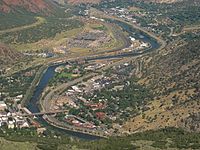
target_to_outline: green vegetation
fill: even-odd
[[[53,78],[51,80],[50,78],[49,85],[50,86],[55,86],[61,83],[65,83],[72,80],[85,74],[87,72],[85,71],[83,66],[78,66],[77,64],[73,64],[68,66],[70,67],[68,68],[64,66],[61,66],[56,69],[58,69],[61,71],[56,72]]]
[[[14,28],[21,26],[24,26],[25,25],[34,23],[36,21],[33,14],[23,14],[25,15],[21,14],[20,15],[18,14],[12,14],[14,13],[6,14],[0,13],[0,30],[4,30]]]
[[[35,143],[25,142],[19,142],[9,141],[2,138],[0,138],[1,147],[0,149],[5,150],[14,150],[12,149],[19,150],[32,150],[36,149],[36,145],[37,146]]]
[[[65,150],[72,149],[72,148],[76,149],[99,150],[124,150],[122,149],[131,150],[138,149],[145,144],[145,145],[149,143],[148,147],[149,146],[153,148],[159,148],[164,150],[168,148],[181,149],[199,149],[200,145],[200,134],[184,132],[183,130],[174,128],[168,128],[164,129],[161,129],[157,131],[147,131],[142,133],[138,133],[124,137],[113,137],[108,139],[104,139],[93,141],[71,140],[65,136],[61,133],[57,132],[58,133],[52,133],[48,131],[45,133],[45,137],[37,135],[33,129],[11,130],[6,131],[7,134],[3,134],[1,129],[0,136],[3,136],[5,140],[1,139],[1,143],[5,143],[5,142],[9,143],[9,147],[15,146],[17,141],[21,143],[17,143],[18,147],[22,149],[28,146],[30,150],[34,149],[36,147],[42,150],[51,150],[49,149],[58,150],[60,149]]]
[[[197,133],[189,133],[182,131],[184,130],[173,128],[167,128],[165,129],[161,129],[157,131],[148,131],[141,133],[137,133],[129,136],[123,137],[115,137],[111,138],[108,140],[104,140],[82,143],[83,144],[78,147],[93,150],[119,150],[126,149],[131,150],[139,148],[139,145],[136,145],[137,141],[153,141],[152,147],[156,148],[165,149],[169,148],[182,149],[198,149],[200,146],[200,135]]]
[[[13,74],[13,75],[7,77],[3,76],[0,76],[0,81],[1,89],[0,89],[3,94],[0,96],[4,99],[5,98],[14,97],[18,95],[22,94],[24,95],[31,84],[34,78],[36,73],[40,66],[36,66],[38,67],[32,67]]]
[[[65,78],[72,79],[73,78],[72,73],[67,73],[65,72],[60,74],[59,73],[58,78]]]
[[[111,86],[107,87],[100,91],[96,91],[93,95],[88,97],[89,96],[84,97],[87,99],[92,99],[93,104],[94,103],[98,103],[98,99],[102,99],[106,100],[106,108],[94,111],[90,111],[92,114],[99,111],[106,113],[109,116],[115,116],[118,118],[114,121],[110,120],[109,117],[102,121],[103,124],[110,125],[113,123],[117,123],[121,124],[125,121],[126,121],[132,116],[137,114],[139,110],[139,107],[143,106],[147,101],[152,99],[152,95],[148,89],[144,87],[139,85],[136,83],[136,79],[132,78],[131,79],[127,79],[127,81],[116,83],[118,84],[112,84]],[[125,85],[122,90],[114,90],[114,87],[118,85]],[[87,115],[87,109],[86,107],[86,111],[83,110],[85,110],[82,106],[80,113],[81,112],[86,112]],[[98,122],[92,119],[93,121],[97,123]]]
[[[107,30],[107,27],[104,25],[100,25],[98,26],[93,26],[92,28],[96,30],[102,30],[103,31]]]
[[[69,138],[61,133],[57,132],[51,132],[48,130],[44,133],[42,135],[38,135],[36,131],[36,129],[32,128],[28,129],[16,129],[12,130],[6,129],[1,129],[0,132],[0,137],[2,137],[5,139],[4,142],[9,142],[10,145],[8,146],[4,146],[7,148],[12,147],[17,145],[18,149],[23,150],[27,150],[26,147],[27,147],[31,150],[35,150],[35,148],[39,149],[40,150],[57,150],[59,146],[60,145],[64,146],[67,144],[71,143]]]
[[[20,43],[18,44],[29,43],[33,43],[38,41],[44,39],[52,38],[56,36],[56,34],[63,32],[61,31],[66,31],[81,27],[83,25],[80,21],[73,19],[74,20],[68,19],[61,19],[52,17],[48,17],[47,19],[46,17],[46,22],[43,24],[39,26],[26,29],[19,31],[8,33],[7,33],[0,35],[0,38],[2,42],[9,44],[15,44]]]
[[[35,17],[36,21],[35,22],[31,24],[18,27],[16,27],[14,28],[1,31],[0,30],[0,34],[4,34],[8,33],[15,32],[27,29],[36,27],[41,25],[45,23],[46,22],[45,18],[39,17]]]
[[[127,79],[116,84],[108,86],[101,91],[95,91],[92,96],[84,96],[88,99],[97,104],[101,98],[105,102],[105,108],[94,110],[89,110],[88,106],[81,105],[80,109],[71,109],[69,113],[80,116],[89,121],[93,122],[97,125],[107,125],[109,130],[112,123],[118,123],[121,125],[134,115],[138,115],[141,110],[145,112],[147,108],[145,104],[150,100],[153,100],[152,92],[157,96],[159,96],[165,100],[162,96],[166,96],[175,91],[181,90],[196,89],[195,93],[190,95],[186,91],[185,96],[189,95],[185,101],[177,96],[172,96],[173,107],[168,108],[172,110],[177,106],[181,109],[187,106],[196,109],[195,102],[199,100],[199,51],[199,41],[189,41],[192,39],[200,39],[199,35],[189,33],[179,38],[186,38],[190,43],[176,50],[172,45],[173,52],[169,48],[169,53],[157,53],[156,56],[150,55],[152,59],[143,59],[139,58],[140,69],[143,78],[147,77],[145,81],[148,82],[148,89],[144,83],[142,87],[135,78]],[[148,131],[122,137],[112,137],[108,139],[103,139],[96,141],[87,141],[71,140],[62,133],[48,130],[44,135],[37,135],[34,129],[7,130],[1,129],[0,134],[4,139],[0,139],[0,143],[10,144],[7,148],[13,149],[17,144],[22,149],[34,149],[49,150],[70,149],[74,148],[96,150],[122,150],[124,149],[131,150],[139,148],[138,141],[143,142],[151,142],[149,146],[162,149],[172,148],[179,149],[200,149],[200,134],[186,132],[180,129],[172,128],[167,128],[154,131]],[[148,3],[134,3],[127,0],[123,1],[118,0],[113,3],[104,2],[97,7],[105,8],[119,6],[132,6],[133,4],[143,9],[133,13],[143,13],[134,17],[139,22],[141,26],[156,29],[155,33],[161,35],[167,39],[170,32],[170,28],[174,26],[174,32],[180,32],[184,26],[200,24],[200,8],[196,6],[183,7],[178,5],[168,5]],[[8,44],[22,44],[38,42],[43,39],[51,39],[57,36],[57,34],[70,30],[82,27],[84,25],[80,21],[72,19],[56,18],[55,16],[47,17],[37,26],[30,26],[23,28],[29,24],[34,24],[35,20],[33,16],[23,16],[28,19],[25,22],[23,17],[17,16],[15,19],[13,14],[9,15],[7,21],[1,13],[0,17],[5,23],[0,23],[0,30],[6,30],[12,28],[21,27],[22,30],[10,30],[13,32],[7,32],[0,35],[0,40]],[[3,99],[16,96],[20,94],[24,95],[34,78],[40,66],[38,66],[14,74],[8,77],[0,76],[1,92],[5,93],[1,95]],[[83,68],[79,67],[73,67],[70,69],[65,69],[59,73],[56,73],[55,77],[50,82],[50,86],[59,83],[63,83],[84,74]],[[114,116],[118,119],[114,120],[107,118],[100,120],[94,117],[99,110],[109,116]],[[133,68],[129,70],[122,70],[120,73],[128,77],[127,72],[130,73]],[[92,28],[99,30],[108,30],[104,25]],[[123,90],[115,90],[115,86],[119,86],[124,85]],[[113,76],[112,70],[110,69],[104,74]],[[143,120],[149,116],[143,114]],[[42,73],[42,72],[39,72],[37,80]],[[77,72],[72,71],[78,68]],[[62,114],[58,117],[63,118]],[[4,144],[1,148],[5,149]],[[178,101],[180,98],[182,101]]]
[[[198,27],[200,23],[200,7],[199,3],[195,0],[169,4],[149,3],[141,1],[142,2],[135,2],[127,0],[122,1],[118,0],[114,1],[116,2],[108,2],[102,1],[100,5],[96,5],[96,8],[101,9],[106,9],[119,7],[124,8],[128,8],[131,15],[136,21],[140,23],[140,26],[151,29],[154,32],[160,36],[161,35],[164,39],[168,40],[172,40],[175,38],[170,36],[178,33],[182,33],[186,27],[194,27]],[[135,8],[137,8],[135,12],[131,10],[132,6],[135,11],[134,7]],[[191,28],[191,31],[195,29]]]

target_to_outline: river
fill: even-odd
[[[115,20],[109,20],[109,22],[115,23],[120,26],[122,27],[122,29],[128,33],[129,33],[129,36],[139,39],[145,42],[147,42],[151,44],[151,47],[146,49],[143,53],[132,53],[132,52],[124,54],[120,54],[112,56],[103,56],[92,58],[87,59],[89,60],[107,59],[112,58],[120,58],[124,57],[137,56],[148,52],[154,50],[158,49],[160,46],[160,44],[154,39],[147,34],[141,31],[134,29],[131,25],[124,23],[126,22],[122,22]],[[38,105],[41,95],[45,88],[48,84],[49,80],[54,76],[55,72],[55,68],[59,66],[60,65],[55,65],[47,68],[47,69],[43,74],[40,81],[37,86],[30,101],[28,102],[27,107],[32,113],[36,113],[40,112]],[[71,136],[72,136],[87,140],[93,140],[100,139],[100,137],[94,136],[87,134],[77,132],[73,131],[65,130],[58,128],[52,126],[48,124],[47,123],[42,117],[38,117],[38,121],[42,124],[49,126],[54,130],[58,130]]]

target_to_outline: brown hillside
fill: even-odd
[[[16,7],[20,7],[24,8],[28,11],[35,13],[37,13],[45,10],[46,11],[50,12],[51,10],[51,4],[48,3],[43,0],[30,0],[32,1],[24,0],[2,0],[0,3],[0,11],[5,13],[14,12],[16,8]]]
[[[199,122],[197,118],[199,117],[198,113],[200,109],[200,49],[200,45],[199,41],[191,41],[185,44],[183,43],[175,43],[163,50],[156,54],[155,53],[150,56],[138,59],[137,64],[144,64],[139,68],[144,68],[138,75],[140,78],[139,82],[141,85],[149,87],[154,94],[154,99],[145,107],[150,108],[146,111],[145,111],[140,115],[134,117],[124,125],[124,129],[132,132],[139,131],[143,131],[152,129],[156,129],[168,127],[180,127],[185,128],[192,131],[200,131],[200,126],[196,126]],[[173,48],[175,44],[177,48]]]
[[[145,0],[143,1],[149,2],[162,3],[169,3],[182,2],[184,0]]]
[[[22,58],[22,54],[13,50],[7,46],[3,44],[0,43],[0,63],[1,65],[13,63],[14,62],[21,58]]]
[[[103,0],[67,0],[68,3],[74,4],[76,4],[74,5],[83,3],[88,4],[86,3],[90,4],[88,3],[93,4],[97,4]]]

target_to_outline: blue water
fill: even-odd
[[[33,113],[41,112],[40,111],[38,107],[38,102],[42,93],[47,85],[48,85],[49,80],[54,76],[55,72],[55,68],[59,66],[60,65],[56,65],[54,66],[50,66],[44,73],[38,85],[37,86],[31,99],[27,105],[27,108]],[[128,35],[134,37],[137,39],[144,40],[142,41],[147,42],[151,44],[151,48],[149,48],[145,51],[142,53],[145,53],[156,49],[160,46],[156,40],[150,37],[147,34],[135,29],[130,25],[120,21],[112,20],[111,22],[115,23],[122,27],[124,31],[128,32],[130,34]],[[50,125],[47,126],[51,126],[54,130],[57,130],[63,133],[65,133],[71,136],[74,136],[83,139],[89,140],[93,140],[100,139],[100,137],[90,135],[72,131],[60,129],[52,126]],[[141,55],[141,53],[130,53],[132,52],[124,54],[120,54],[113,56],[103,56],[95,58],[91,58],[87,60],[90,60],[106,59],[113,58],[117,58],[134,56]],[[47,125],[47,123],[45,121],[42,117],[39,117],[38,119],[40,123]]]
[[[48,84],[49,80],[54,76],[55,72],[55,68],[61,65],[54,65],[56,66],[52,66],[48,67],[48,68],[43,75],[39,83],[34,92],[34,94],[31,99],[27,106],[27,107],[32,113],[36,113],[40,112],[39,108],[38,107],[38,101],[41,95],[45,88]],[[90,135],[77,132],[66,130],[58,128],[57,128],[46,123],[46,122],[42,117],[38,117],[38,121],[46,126],[49,126],[55,130],[65,133],[72,136],[87,140],[93,140],[100,139],[100,137]]]
[[[39,83],[36,88],[32,97],[30,101],[27,105],[27,107],[32,113],[36,113],[40,112],[40,111],[37,105],[38,100],[40,97],[43,91],[47,85],[50,79],[54,76],[55,72],[55,68],[59,66],[57,64],[56,66],[52,66],[48,67],[48,68],[44,73]]]
[[[137,39],[141,40],[145,42],[147,42],[151,44],[151,49],[156,49],[160,47],[160,44],[157,42],[158,41],[152,38],[147,34],[141,31],[134,28],[130,25],[124,22],[118,21],[119,20],[114,20],[108,19],[110,20],[106,20],[112,23],[114,23],[120,26],[125,31],[130,35],[128,36],[135,37]]]

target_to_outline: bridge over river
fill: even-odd
[[[27,113],[27,110],[25,114],[15,114],[11,116],[8,117],[31,117],[38,116],[51,115],[55,115],[56,114],[68,112],[68,110],[51,110],[53,111],[41,112],[35,113],[31,113],[29,110]]]

